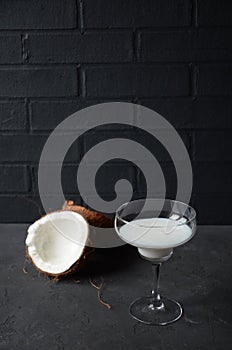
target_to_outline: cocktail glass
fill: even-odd
[[[178,201],[167,199],[141,199],[126,203],[120,206],[116,212],[115,221],[115,229],[121,239],[137,248],[141,257],[147,260],[151,261],[154,275],[153,284],[150,295],[134,300],[130,306],[130,314],[137,320],[144,323],[154,325],[166,325],[175,321],[181,317],[183,311],[181,305],[176,301],[160,295],[159,288],[160,272],[161,264],[172,256],[174,248],[183,244],[190,240],[194,235],[196,231],[196,213],[194,209],[188,205]]]

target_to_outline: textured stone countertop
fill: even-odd
[[[97,251],[91,256],[85,270],[79,275],[56,283],[38,274],[30,264],[26,264],[27,274],[23,274],[24,252],[24,242],[27,225],[13,225],[0,225],[0,349],[13,350],[53,350],[68,349],[93,350],[102,349],[144,350],[211,349],[228,349],[232,344],[232,227],[206,226],[199,227],[196,236],[185,245],[176,249],[172,258],[163,264],[161,276],[161,293],[179,301],[185,310],[181,320],[167,326],[148,326],[135,321],[128,313],[128,306],[135,298],[149,294],[152,276],[150,263],[140,258],[135,248],[129,246]],[[99,285],[102,274],[105,281],[101,297],[113,307],[109,310],[98,301],[96,289],[89,284],[89,276]]]

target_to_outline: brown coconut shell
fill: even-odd
[[[81,206],[76,206],[72,200],[66,200],[61,210],[73,211],[83,216],[87,223],[92,226],[106,228],[110,228],[114,226],[114,222],[103,214],[91,211]],[[51,277],[55,280],[59,280],[60,277],[64,277],[75,273],[81,269],[84,265],[88,257],[95,249],[86,245],[84,248],[82,253],[79,259],[67,270],[61,273],[57,274],[52,274],[47,272],[40,269],[35,265],[28,252],[28,249],[26,245],[26,258],[28,258],[36,269],[37,270],[47,276]],[[88,243],[89,237],[87,238],[86,244]]]
[[[106,216],[104,214],[92,211],[81,206],[76,206],[72,200],[66,200],[63,205],[62,209],[65,210],[69,210],[78,213],[83,216],[88,223],[89,225],[97,227],[106,228],[110,228],[114,227],[114,221]]]
[[[75,273],[83,266],[89,254],[90,255],[94,250],[95,249],[86,245],[90,242],[89,237],[89,233],[88,231],[88,236],[86,242],[86,244],[79,259],[67,270],[61,273],[57,274],[55,274],[49,273],[38,268],[35,264],[30,256],[28,251],[28,247],[26,245],[26,250],[25,255],[26,253],[26,259],[28,259],[32,264],[35,268],[36,270],[48,277],[52,277],[55,281],[58,281],[60,277],[64,277]],[[63,210],[59,210],[55,212],[59,212]]]
[[[63,277],[74,274],[82,268],[87,258],[94,250],[93,248],[86,246],[84,248],[81,257],[67,270],[61,273],[57,274],[55,274],[49,273],[40,269],[35,265],[28,252],[28,248],[26,245],[26,258],[30,261],[37,271],[38,271],[47,277],[50,277],[54,279],[54,281],[58,281],[61,277]]]

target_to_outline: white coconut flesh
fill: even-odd
[[[68,270],[74,263],[78,261],[82,254],[88,238],[89,228],[87,222],[80,214],[69,211],[62,211],[48,214],[37,221],[29,227],[26,242],[28,249],[28,253],[36,267],[49,274],[60,274]]]

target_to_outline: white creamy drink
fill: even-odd
[[[190,239],[192,234],[191,228],[183,222],[180,225],[180,222],[166,218],[146,218],[131,221],[120,228],[119,232],[119,236],[125,241],[130,244],[137,247],[139,252],[144,258],[152,260],[155,259],[161,259],[168,256],[172,253],[173,248],[184,243]]]

